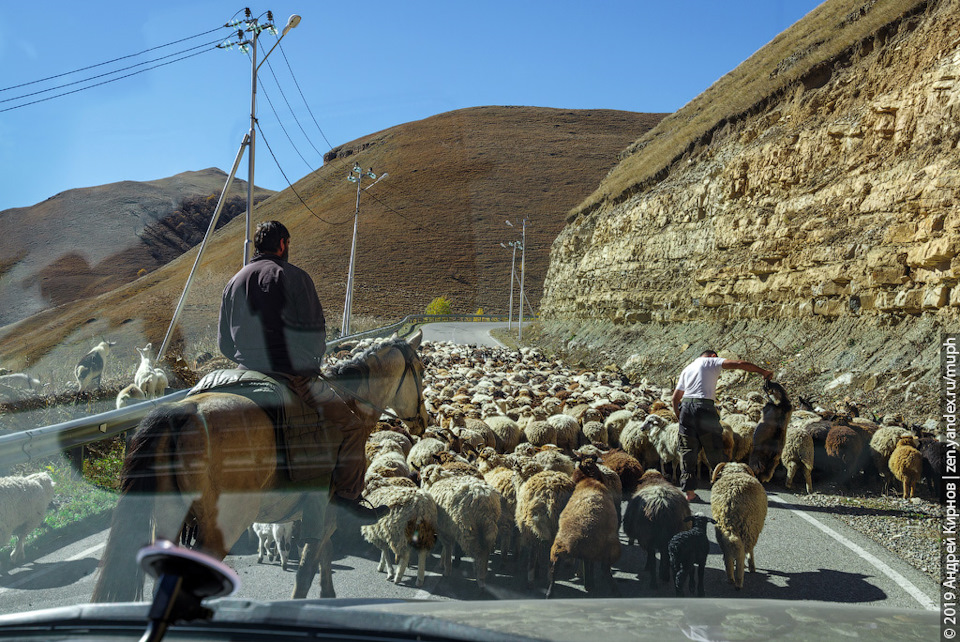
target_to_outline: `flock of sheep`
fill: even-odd
[[[729,581],[738,589],[743,586],[744,566],[755,569],[753,550],[765,522],[767,499],[764,487],[780,464],[785,468],[788,488],[799,471],[809,493],[814,482],[867,483],[874,477],[886,484],[897,478],[908,498],[922,477],[937,484],[943,446],[935,437],[914,432],[893,416],[877,421],[861,418],[852,404],[841,414],[818,409],[794,410],[780,386],[719,402],[728,463],[701,461],[703,476],[712,482],[711,517],[693,515],[684,494],[673,482],[679,478],[678,425],[668,403],[671,390],[645,384],[631,385],[613,371],[575,372],[535,350],[512,351],[427,342],[421,350],[427,364],[424,397],[436,422],[422,437],[413,437],[400,427],[382,423],[367,442],[366,496],[372,503],[390,506],[389,514],[373,525],[360,528],[364,537],[381,551],[380,571],[387,570],[389,580],[400,582],[413,554],[418,558],[417,586],[422,585],[426,555],[439,539],[443,573],[450,574],[452,557],[461,553],[474,558],[477,589],[484,588],[490,554],[499,549],[501,562],[512,559],[516,573],[529,587],[547,564],[548,598],[552,591],[555,567],[564,560],[576,560],[587,590],[602,588],[617,594],[611,570],[621,554],[620,532],[645,550],[651,587],[671,578],[679,596],[687,579],[698,594],[704,595],[702,579],[708,545],[706,523],[713,522]]]
[[[851,403],[842,414],[814,408],[803,399],[795,410],[780,386],[719,401],[727,463],[702,461],[696,474],[711,481],[711,516],[695,515],[676,483],[679,468],[678,425],[668,402],[671,391],[647,383],[631,384],[614,371],[577,372],[533,349],[517,351],[427,342],[420,349],[426,365],[424,397],[434,421],[425,434],[415,438],[400,426],[382,422],[367,442],[366,498],[390,509],[376,524],[361,527],[362,536],[381,551],[380,568],[391,582],[401,582],[413,556],[417,566],[416,586],[423,586],[427,556],[439,541],[443,574],[450,574],[454,558],[464,554],[474,559],[477,589],[484,589],[491,554],[499,549],[499,564],[511,563],[517,577],[529,588],[546,570],[548,598],[552,595],[557,565],[573,559],[587,591],[619,592],[611,570],[621,556],[621,528],[628,544],[643,547],[648,560],[637,576],[648,576],[652,589],[670,579],[678,596],[688,581],[690,591],[704,596],[703,576],[709,543],[706,524],[713,523],[729,581],[738,589],[743,586],[745,565],[755,570],[754,548],[764,525],[768,502],[763,486],[781,464],[786,470],[784,482],[788,489],[799,472],[809,493],[814,482],[867,483],[874,477],[887,486],[895,479],[901,483],[904,497],[912,496],[923,477],[937,493],[945,446],[935,437],[905,426],[895,417],[863,419]],[[0,505],[8,510],[0,519],[0,543],[19,535],[14,561],[22,559],[23,537],[38,524],[53,495],[53,483],[43,474],[29,478],[0,478]],[[167,378],[154,366],[150,344],[143,348],[135,382],[120,394],[126,401],[162,395]],[[293,529],[291,524],[253,526],[260,541],[258,559],[279,555],[285,568]],[[97,378],[110,344],[104,341],[77,365],[80,388]]]

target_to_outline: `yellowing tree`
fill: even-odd
[[[428,306],[426,307],[425,314],[436,315],[441,315],[452,314],[452,306],[450,301],[444,296],[439,296],[432,300]]]

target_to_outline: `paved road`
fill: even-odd
[[[479,345],[499,347],[503,347],[502,343],[490,336],[490,330],[496,328],[507,328],[508,324],[504,322],[443,322],[424,324],[421,328],[424,334],[424,339],[430,341],[449,341],[455,343],[467,345]],[[511,327],[516,329],[515,321]]]
[[[933,581],[820,509],[792,505],[792,494],[771,492],[767,520],[756,551],[758,573],[746,575],[743,591],[737,592],[725,582],[722,560],[712,527],[708,531],[712,542],[706,577],[706,589],[708,596],[820,601],[918,609],[935,607],[937,588]],[[542,578],[533,590],[524,589],[510,573],[490,572],[487,594],[477,595],[468,557],[450,578],[439,575],[439,545],[429,560],[424,588],[416,588],[414,570],[410,568],[400,585],[389,583],[376,570],[379,554],[359,538],[359,531],[348,526],[337,538],[338,551],[334,564],[334,582],[338,597],[425,598],[448,600],[529,598],[543,596],[546,581]],[[91,593],[95,571],[108,533],[104,531],[74,543],[0,577],[0,613],[13,612],[86,602]],[[282,571],[278,563],[257,564],[254,545],[238,545],[226,562],[240,574],[243,584],[238,596],[259,599],[287,599],[291,594],[295,570]],[[639,580],[635,576],[643,568],[644,554],[621,537],[623,553],[615,574],[621,594],[626,597],[670,597],[674,592],[670,585],[651,590],[646,576]],[[557,591],[557,597],[585,596],[581,582],[573,581],[566,569]],[[696,503],[693,509],[709,514],[708,503]],[[491,558],[491,569],[498,569],[499,553]],[[320,597],[316,584],[308,597]],[[700,496],[709,502],[709,493],[700,490]]]
[[[793,495],[770,488],[768,517],[756,549],[757,573],[746,576],[743,590],[738,592],[726,583],[722,560],[712,526],[707,531],[712,542],[705,581],[707,595],[717,597],[766,598],[793,600],[819,600],[842,603],[919,609],[936,607],[938,586],[925,575],[831,516],[826,510],[794,504]],[[450,578],[439,575],[439,545],[428,562],[426,583],[422,589],[415,587],[412,567],[399,586],[388,582],[376,570],[380,554],[360,539],[358,528],[345,525],[337,535],[338,552],[334,565],[334,584],[339,597],[420,598],[449,600],[529,598],[543,596],[546,581],[543,577],[532,590],[523,588],[510,573],[489,572],[487,594],[480,596],[476,593],[471,562],[466,559]],[[0,614],[86,602],[92,591],[94,575],[108,533],[104,531],[67,546],[0,577]],[[240,544],[225,561],[240,574],[243,584],[238,596],[260,599],[287,599],[291,594],[295,570],[282,571],[278,563],[256,564],[255,546]],[[646,557],[637,547],[628,547],[622,535],[623,552],[615,574],[621,594],[626,597],[672,596],[672,586],[650,589],[647,577],[636,579]],[[424,326],[425,339],[497,346],[488,330],[506,323],[437,323]],[[571,580],[569,571],[562,572],[557,597],[584,596],[581,582]],[[700,490],[703,501],[694,505],[694,511],[709,514],[709,492]],[[497,570],[501,557],[496,553],[491,560],[492,568]],[[308,597],[320,597],[316,584]]]

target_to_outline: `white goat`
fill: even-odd
[[[151,399],[163,396],[167,386],[167,379],[165,374],[162,369],[155,367],[152,349],[152,343],[148,343],[144,348],[135,348],[141,357],[141,361],[134,377],[134,383],[143,393],[146,399]]]
[[[103,340],[80,359],[75,370],[75,375],[80,393],[94,388],[99,388],[104,367],[105,359],[115,342]]]
[[[269,545],[274,544],[279,555],[282,569],[286,571],[293,530],[293,521],[273,524],[263,523],[254,523],[252,527],[258,538],[258,563],[262,563],[264,554],[267,553],[269,561],[274,561],[276,558]]]
[[[15,564],[24,559],[24,546],[27,535],[40,525],[54,494],[55,484],[48,473],[43,472],[23,477],[0,477],[0,545],[6,545],[12,536],[17,536],[17,543],[11,555],[11,561]]]

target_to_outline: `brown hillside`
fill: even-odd
[[[563,225],[565,213],[588,194],[616,162],[618,152],[657,123],[664,115],[598,110],[569,110],[523,107],[481,107],[452,112],[382,131],[334,149],[324,167],[262,203],[256,210],[256,220],[281,219],[292,231],[291,260],[311,272],[317,284],[331,329],[339,327],[345,290],[356,190],[344,177],[355,162],[390,176],[362,196],[353,313],[387,319],[422,310],[433,297],[445,294],[458,312],[507,311],[510,255],[499,243],[519,239],[519,229],[506,227],[504,220],[520,221],[528,217],[526,290],[532,306],[538,306],[552,241]],[[196,254],[192,251],[163,268],[114,291],[85,302],[75,302],[35,316],[9,329],[0,340],[0,362],[18,367],[35,362],[69,338],[85,344],[98,334],[128,333],[135,344],[148,340],[159,344]],[[214,336],[219,295],[228,277],[240,267],[243,216],[219,230],[208,249],[181,322],[183,333],[176,337],[191,349]]]
[[[18,321],[47,307],[106,292],[134,279],[140,271],[149,272],[165,264],[196,244],[208,224],[209,216],[183,207],[198,198],[205,204],[208,197],[215,200],[205,209],[213,209],[227,175],[219,169],[211,168],[147,182],[125,181],[100,186],[67,190],[33,206],[0,211],[0,296],[7,303],[0,311],[0,325]],[[230,198],[245,198],[246,182],[235,181]],[[237,212],[228,210],[220,219],[226,223]],[[257,198],[263,198],[273,192],[257,188]]]

